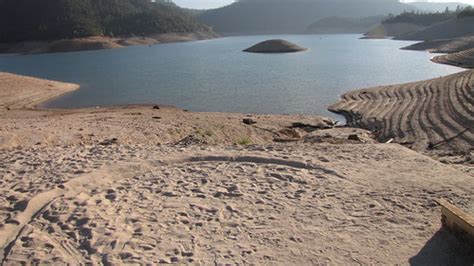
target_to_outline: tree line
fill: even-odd
[[[152,2],[146,0],[15,0],[0,0],[0,42],[10,42],[40,40],[50,40],[91,36],[98,35],[110,36],[137,35],[144,35],[153,33],[182,32],[209,31],[210,27],[196,21],[191,14],[174,5],[160,2]]]
[[[464,8],[458,6],[458,8],[452,11],[448,8],[443,12],[420,12],[418,11],[404,12],[398,15],[389,14],[387,18],[382,21],[383,24],[404,23],[409,23],[418,25],[423,26],[429,26],[439,22],[445,21],[454,18],[462,18],[472,16],[474,16],[474,11],[471,6]]]

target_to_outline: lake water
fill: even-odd
[[[360,35],[284,35],[280,36],[254,36],[232,37],[195,42],[164,44],[151,46],[135,46],[122,49],[22,56],[0,56],[0,70],[15,73],[81,84],[81,89],[46,104],[47,107],[60,107],[65,108],[102,106],[135,103],[152,103],[172,105],[193,111],[241,112],[246,113],[314,114],[337,117],[326,110],[328,106],[338,100],[340,95],[349,90],[366,87],[415,81],[441,76],[462,71],[458,68],[433,63],[428,60],[434,55],[425,52],[403,51],[398,49],[414,42],[383,40],[359,40]],[[305,52],[290,54],[251,54],[240,51],[265,39],[282,38],[310,49]]]

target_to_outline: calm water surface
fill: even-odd
[[[432,63],[428,60],[434,55],[425,52],[403,51],[398,49],[413,42],[382,40],[359,40],[359,35],[284,35],[280,36],[254,36],[232,37],[196,42],[165,44],[150,46],[136,46],[122,49],[22,56],[0,56],[0,71],[4,71],[81,84],[81,89],[48,103],[48,107],[72,108],[137,103],[150,103],[167,104],[194,111],[242,112],[246,113],[315,114],[336,117],[327,111],[327,106],[336,101],[343,92],[359,88],[421,80],[459,72],[459,68]],[[282,38],[308,48],[306,52],[291,54],[249,54],[240,51],[258,42],[272,38]]]

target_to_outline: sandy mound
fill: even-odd
[[[23,76],[2,72],[0,72],[0,109],[7,109],[32,108],[40,103],[65,93],[79,88],[79,85],[35,78]]]
[[[474,48],[473,48],[471,49],[470,49],[446,55],[438,56],[434,57],[432,60],[433,62],[446,64],[465,68],[474,68]]]
[[[474,71],[468,71],[444,77],[430,80],[398,85],[359,90],[344,94],[339,102],[333,105],[329,109],[334,112],[344,115],[348,120],[349,124],[376,131],[381,140],[387,140],[393,138],[400,143],[404,143],[414,148],[424,149],[428,147],[445,148],[453,148],[462,150],[471,149],[474,145],[474,97]]]
[[[307,50],[306,48],[301,47],[297,45],[284,40],[276,39],[274,40],[268,40],[257,44],[251,47],[244,50],[244,52],[257,53],[284,53],[299,52]]]
[[[435,199],[448,198],[467,210],[471,207],[474,190],[470,177],[400,146],[379,144],[375,145],[287,145],[253,146],[245,148],[225,147],[122,146],[118,145],[75,148],[37,148],[15,149],[0,153],[2,183],[0,197],[0,239],[6,265],[31,261],[49,264],[79,263],[150,264],[166,263],[235,264],[368,264],[395,264],[470,263],[472,254],[448,233],[440,229],[440,215]]]

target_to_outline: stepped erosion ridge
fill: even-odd
[[[389,86],[383,86],[353,91],[344,94],[338,102],[330,106],[329,110],[345,116],[349,125],[368,129],[374,132],[381,141],[394,141],[418,150],[427,150],[440,149],[461,151],[471,153],[474,145],[474,71],[470,70],[452,75],[429,80]],[[447,53],[431,58],[433,62],[446,64],[469,69],[474,68],[474,12],[470,7],[453,12],[423,13],[406,12],[399,15],[390,17],[374,30],[366,34],[367,38],[377,37],[377,32],[381,29],[381,37],[389,36],[399,39],[424,41],[402,48],[408,50],[425,50],[434,53]]]
[[[417,149],[436,148],[471,149],[474,144],[474,71],[466,71],[457,74],[435,79],[404,84],[365,89],[349,92],[343,95],[340,101],[328,108],[332,111],[344,115],[349,125],[365,128],[375,131],[379,138],[386,141],[392,138],[397,142],[405,144]]]
[[[434,62],[446,64],[465,68],[474,68],[474,48],[470,49],[464,50],[454,53],[445,55],[437,56],[432,59]]]

